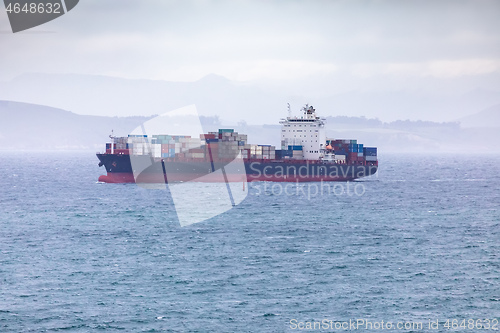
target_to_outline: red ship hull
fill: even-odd
[[[198,161],[158,160],[151,162],[149,167],[134,176],[130,155],[106,154],[97,154],[101,165],[106,166],[107,174],[99,177],[99,182],[112,183],[167,183],[192,181],[199,182],[246,182],[258,181],[289,182],[347,181],[375,174],[378,168],[377,162],[350,164],[340,164],[317,161],[293,160],[240,160],[241,169],[227,167],[228,163],[204,161]],[[147,161],[152,159],[147,155],[134,157]]]

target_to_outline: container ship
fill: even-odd
[[[114,183],[168,183],[194,181],[209,182],[271,181],[278,182],[343,181],[348,181],[375,174],[378,168],[377,147],[366,147],[354,140],[327,138],[325,131],[326,120],[316,115],[316,110],[307,104],[302,110],[302,116],[289,116],[281,121],[281,150],[271,145],[247,144],[247,135],[236,132],[232,129],[220,129],[216,132],[209,132],[198,137],[165,134],[145,135],[130,134],[126,137],[116,137],[110,134],[111,142],[106,143],[106,152],[98,153],[99,165],[105,167],[107,174],[99,177],[99,182]]]

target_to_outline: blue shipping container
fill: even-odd
[[[364,155],[367,156],[377,156],[377,148],[375,147],[365,147],[363,151]]]
[[[294,150],[298,151],[303,150],[302,146],[300,145],[289,145],[288,148],[288,150]]]
[[[206,139],[206,142],[209,143],[214,143],[219,142],[219,139]]]
[[[284,157],[292,157],[293,155],[293,151],[291,150],[276,150],[275,153],[276,158],[278,159],[282,159]]]

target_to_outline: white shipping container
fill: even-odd
[[[368,161],[377,161],[377,156],[365,156],[365,160]]]
[[[346,160],[346,155],[335,155],[335,160],[339,160],[342,161]]]

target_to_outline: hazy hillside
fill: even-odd
[[[151,117],[106,117],[78,115],[68,111],[50,107],[25,103],[0,101],[0,146],[2,150],[21,149],[27,150],[48,149],[88,149],[101,150],[112,129],[118,134],[125,135],[141,123]]]
[[[146,116],[163,113],[186,105],[196,104],[200,115],[211,116],[218,115],[223,122],[234,124],[242,120],[255,125],[274,124],[287,115],[286,105],[290,101],[294,114],[298,114],[301,107],[306,103],[313,104],[322,116],[365,116],[371,118],[378,117],[385,121],[392,121],[400,119],[447,121],[466,116],[500,103],[500,94],[495,90],[445,91],[449,82],[434,83],[439,89],[421,89],[405,90],[399,89],[362,91],[352,90],[343,93],[332,91],[327,84],[320,89],[313,89],[318,83],[298,83],[304,90],[299,93],[293,93],[285,87],[277,87],[259,83],[238,83],[216,75],[209,75],[195,82],[172,82],[156,80],[136,80],[102,76],[67,74],[25,74],[6,82],[0,82],[0,99],[46,105],[85,115],[108,116]]]
[[[101,151],[112,129],[117,136],[125,136],[138,126],[152,117],[120,117],[84,116],[60,109],[45,106],[7,101],[0,101],[0,150],[61,150],[76,149]],[[362,117],[353,117],[340,116],[327,118],[327,136],[333,138],[356,139],[367,146],[378,146],[381,152],[402,152],[406,153],[421,152],[436,153],[440,152],[463,153],[464,151],[481,153],[500,152],[500,131],[496,128],[461,128],[458,122],[441,123],[418,121],[398,121],[385,123],[377,119],[369,119]],[[247,134],[250,143],[280,145],[280,124],[258,125],[249,125],[241,121],[236,127],[222,123],[218,117],[201,116],[201,121],[205,131],[213,131],[219,128],[231,127],[242,133]]]
[[[9,100],[50,106],[67,110],[83,115],[114,116],[149,116],[153,114],[161,114],[191,104],[195,104],[200,115],[212,116],[218,115],[227,122],[235,123],[241,120],[260,119],[271,122],[277,122],[280,116],[286,115],[286,101],[265,93],[254,87],[239,85],[217,75],[210,75],[196,82],[173,82],[153,80],[133,80],[102,76],[67,74],[24,74],[8,82],[0,82],[0,100]],[[283,114],[276,113],[276,110],[282,110]],[[274,110],[276,117],[271,116]]]
[[[459,120],[463,128],[496,128],[500,130],[500,104],[497,104],[473,115],[467,116],[460,119]]]

